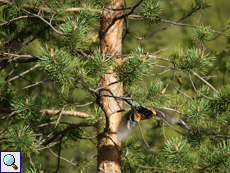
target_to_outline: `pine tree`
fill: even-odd
[[[0,104],[0,150],[8,150],[21,151],[23,156],[23,172],[63,172],[66,163],[70,164],[69,172],[85,172],[89,171],[108,172],[195,172],[203,171],[212,172],[230,172],[230,142],[229,125],[230,115],[229,106],[230,100],[229,71],[228,48],[223,48],[221,53],[204,47],[210,42],[216,42],[219,37],[223,40],[227,39],[230,35],[225,34],[229,26],[222,32],[212,29],[213,26],[202,24],[201,20],[206,9],[212,9],[209,3],[203,0],[194,0],[189,3],[177,1],[143,0],[135,2],[126,2],[122,0],[95,0],[89,3],[81,1],[64,0],[60,1],[34,1],[16,0],[12,1],[0,0]],[[193,29],[193,35],[188,35],[189,42],[187,47],[182,44],[175,46],[165,57],[161,54],[165,49],[158,50],[158,43],[144,42],[156,35],[175,26]],[[123,115],[130,111],[136,111],[137,106],[153,111],[157,114],[137,127],[132,134],[122,142],[117,134]],[[133,38],[137,40],[139,45],[127,54],[122,54],[122,48],[127,48],[132,42]],[[45,160],[52,154],[57,159],[54,165],[46,165]],[[179,20],[173,23],[170,13],[181,15]],[[131,100],[133,106],[123,108],[123,101]],[[68,159],[68,150],[75,154],[74,158]],[[94,152],[86,152],[83,146],[89,146]],[[140,23],[142,27],[141,35],[136,31]],[[181,11],[171,12],[181,4]],[[144,50],[152,43],[151,51]],[[96,158],[97,163],[95,168],[93,160]],[[156,140],[160,141],[161,145],[156,145]],[[163,76],[158,78],[150,76]],[[228,26],[230,21],[225,21]],[[128,7],[129,3],[135,3]],[[197,19],[192,18],[196,14]],[[218,79],[212,75],[218,75]]]

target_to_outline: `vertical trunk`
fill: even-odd
[[[122,108],[122,101],[111,97],[107,97],[103,96],[100,98],[100,102],[107,116],[107,120],[106,131],[113,140],[107,138],[102,134],[98,136],[98,154],[97,163],[98,173],[105,172],[121,172],[121,153],[119,149],[113,142],[114,141],[118,146],[121,146],[121,141],[117,137],[116,133],[120,122],[122,117],[122,113],[115,113],[111,114],[112,112],[116,112]],[[106,54],[111,54],[122,55],[122,40],[123,20],[118,20],[115,22],[113,22],[113,19],[122,15],[123,11],[122,10],[118,11],[108,10],[103,12],[103,15],[101,21],[100,40],[101,52],[104,52]],[[123,95],[123,88],[122,83],[118,83],[107,87],[100,91],[100,95],[109,95],[118,97]],[[105,75],[101,76],[101,86],[105,86],[113,82],[117,81],[111,68]],[[110,8],[115,9],[119,9],[123,8],[123,0],[111,0],[111,4]],[[121,59],[119,58],[117,62],[121,64]]]

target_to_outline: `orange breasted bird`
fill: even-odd
[[[143,120],[151,118],[155,115],[156,115],[156,111],[153,109],[143,107],[136,102],[129,99],[125,99],[123,100],[131,106],[131,110],[124,115],[120,123],[117,134],[120,139],[121,140],[122,140],[126,139],[135,126],[137,125],[140,120]]]

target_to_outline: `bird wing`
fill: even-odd
[[[133,129],[137,124],[138,122],[136,121],[134,115],[135,117],[135,110],[131,110],[125,114],[122,119],[119,126],[117,134],[120,140],[122,141],[127,138]]]

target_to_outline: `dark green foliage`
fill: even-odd
[[[140,8],[141,6],[140,11],[140,15],[142,15],[144,17],[149,18],[153,20],[157,18],[160,18],[161,12],[162,10],[160,6],[161,6],[161,1],[159,0],[146,0],[141,4]]]
[[[189,143],[186,142],[188,141],[181,138],[172,138],[171,140],[166,143],[166,147],[165,147],[167,163],[170,168],[179,169],[181,169],[185,167],[192,168],[192,167],[196,167],[199,163],[196,156]]]
[[[126,57],[128,58],[121,66],[116,64],[115,71],[118,77],[122,82],[123,80],[124,88],[126,90],[137,83],[137,82],[142,80],[141,77],[152,68],[151,64],[154,59],[152,58],[148,58],[148,54],[142,56],[143,54],[143,48],[142,50],[139,46],[138,48],[134,50],[131,54],[131,57]]]
[[[188,143],[190,143],[192,147],[201,147],[201,143],[202,145],[204,141],[205,142],[206,139],[207,141],[207,136],[206,131],[205,131],[201,129],[197,129],[193,128],[189,130],[188,130],[186,134],[187,136]]]
[[[216,147],[211,147],[205,146],[201,148],[200,159],[203,166],[207,168],[207,171],[211,171],[218,172],[218,171],[225,172],[229,172],[230,170],[230,156],[229,158],[230,149],[229,140],[218,143]]]
[[[126,141],[123,145],[123,154],[125,154],[126,158],[123,155],[124,160],[123,169],[128,170],[130,170],[130,166],[128,161],[125,159],[128,158],[130,162],[134,163],[139,164],[146,158],[143,148],[142,143],[143,142],[139,140],[134,137],[130,137],[130,138],[126,140]]]
[[[190,102],[188,104],[188,109],[186,109],[185,113],[189,115],[189,119],[190,118],[196,122],[203,122],[209,119],[208,114],[212,113],[211,112],[210,103],[211,102],[206,99],[200,99],[198,100],[190,100]]]
[[[77,165],[73,167],[79,172],[84,170],[88,170],[90,169],[92,165],[92,161],[89,160],[84,154],[85,153],[81,153],[83,154],[75,157],[74,161],[76,164]]]
[[[10,126],[5,136],[8,139],[7,144],[4,148],[3,146],[3,150],[14,151],[21,151],[23,156],[32,156],[30,155],[34,153],[38,154],[39,152],[38,148],[40,144],[39,141],[36,141],[35,138],[33,131],[27,126],[23,125],[24,124],[20,124],[18,125]]]
[[[133,99],[134,100],[135,100],[141,104],[146,106],[149,107],[162,105],[166,105],[170,104],[170,99],[168,98],[172,97],[168,94],[165,94],[166,87],[162,84],[164,83],[158,79],[157,79],[153,82],[148,83],[147,87],[143,87],[135,86],[132,87],[128,90],[126,91],[128,92],[132,95]]]
[[[38,1],[15,0],[8,3],[7,1],[1,2],[0,14],[0,150],[18,150],[22,151],[25,163],[22,171],[29,173],[54,172],[94,172],[95,165],[94,161],[100,153],[96,153],[97,143],[97,134],[109,135],[105,128],[110,118],[105,116],[99,104],[101,87],[99,83],[104,74],[113,72],[118,80],[114,83],[123,82],[124,94],[119,96],[118,101],[129,95],[136,102],[144,107],[157,108],[163,111],[168,111],[182,120],[176,123],[168,124],[159,117],[155,116],[140,123],[146,141],[150,148],[143,141],[137,127],[123,143],[122,148],[116,147],[122,153],[122,172],[143,172],[147,173],[156,172],[230,172],[230,151],[229,136],[230,108],[229,110],[230,94],[229,75],[230,70],[229,51],[229,39],[225,39],[224,34],[229,35],[230,19],[225,15],[229,10],[223,7],[229,2],[215,1],[210,1],[214,6],[210,12],[220,9],[217,15],[206,15],[204,10],[211,6],[204,0],[177,1],[143,0],[138,7],[131,6],[140,1],[127,1],[125,8],[117,11],[126,14],[133,10],[132,15],[124,18],[126,34],[123,41],[123,55],[107,55],[100,49],[98,39],[92,39],[100,29],[100,18],[103,10],[111,9],[110,0],[95,0],[91,2],[70,0]],[[85,120],[76,116],[78,110],[81,114],[87,112]],[[162,24],[151,28],[147,27],[158,22]],[[115,61],[122,57],[122,66]],[[171,49],[178,42],[182,45]],[[72,7],[77,7],[74,12],[70,12]],[[167,51],[159,50],[168,47]],[[220,36],[218,32],[225,33]],[[184,126],[182,121],[189,126]],[[220,12],[225,9],[225,13]],[[218,19],[213,18],[218,15]]]
[[[70,147],[77,144],[76,143],[76,142],[81,139],[85,137],[83,132],[82,128],[75,128],[71,129],[67,132],[65,136],[67,139],[68,140],[64,141],[67,146]]]
[[[43,171],[41,167],[41,165],[39,165],[37,169],[36,169],[35,165],[34,167],[27,168],[25,172],[26,173],[42,173],[40,172],[46,173],[46,171]]]
[[[86,118],[89,124],[93,126],[94,126],[95,130],[96,128],[97,133],[103,132],[101,131],[104,129],[105,125],[105,116],[104,118],[102,110],[98,107],[98,106],[94,104],[94,107],[88,111],[88,112],[90,116],[87,118]]]
[[[30,97],[27,95],[26,95],[19,97],[17,99],[17,97],[13,100],[11,105],[13,109],[22,120],[24,120],[29,123],[30,122],[37,121],[40,117],[40,112],[39,112],[41,105],[41,100],[38,95],[34,95]]]
[[[84,63],[84,68],[85,72],[84,76],[85,82],[87,82],[91,87],[96,88],[98,87],[98,84],[100,80],[100,76],[106,73],[106,70],[108,70],[110,66],[115,64],[114,57],[112,56],[108,56],[104,54],[101,54],[100,50],[98,49],[96,50],[95,50],[91,58]]]
[[[74,21],[72,18],[67,18],[64,22],[60,27],[63,33],[64,33],[64,37],[61,40],[61,46],[66,46],[66,50],[67,48],[71,53],[80,51],[81,52],[87,49],[91,43],[91,38],[89,34],[93,30],[92,26],[98,19],[98,15],[95,13],[93,13],[85,7],[85,9],[79,12],[78,11],[78,15],[74,17]]]
[[[175,68],[176,68],[179,70],[181,70],[188,74],[191,74],[191,70],[193,70],[195,72],[204,74],[208,71],[207,67],[211,66],[212,64],[211,62],[215,59],[214,57],[210,57],[210,53],[204,54],[204,50],[199,49],[195,48],[190,49],[188,48],[184,49],[180,47],[175,47],[174,50],[173,54],[170,57]]]
[[[56,82],[60,83],[62,86],[62,92],[67,86],[67,89],[73,87],[70,85],[73,85],[75,77],[80,79],[83,75],[83,71],[81,69],[82,64],[84,64],[79,60],[81,59],[74,58],[74,56],[63,50],[61,50],[50,48],[50,51],[47,47],[42,49],[41,54],[40,62],[45,71],[47,71],[50,76],[51,74],[52,79]]]
[[[222,86],[222,87],[219,91],[219,93],[215,93],[214,98],[216,101],[212,104],[214,104],[213,106],[215,109],[214,113],[216,114],[220,114],[225,112],[229,109],[230,99],[230,85],[224,85],[226,86]]]
[[[202,43],[206,42],[207,41],[211,40],[213,33],[213,31],[212,33],[210,29],[212,28],[210,26],[206,26],[206,27],[202,25],[196,28],[195,29],[194,40],[197,41],[197,40],[201,42]]]
[[[194,1],[187,3],[186,7],[184,9],[185,15],[188,15],[192,13],[197,11],[197,13],[200,11],[198,11],[201,7],[202,4],[202,10],[205,10],[210,7],[209,2],[208,2],[204,0],[194,0]]]

